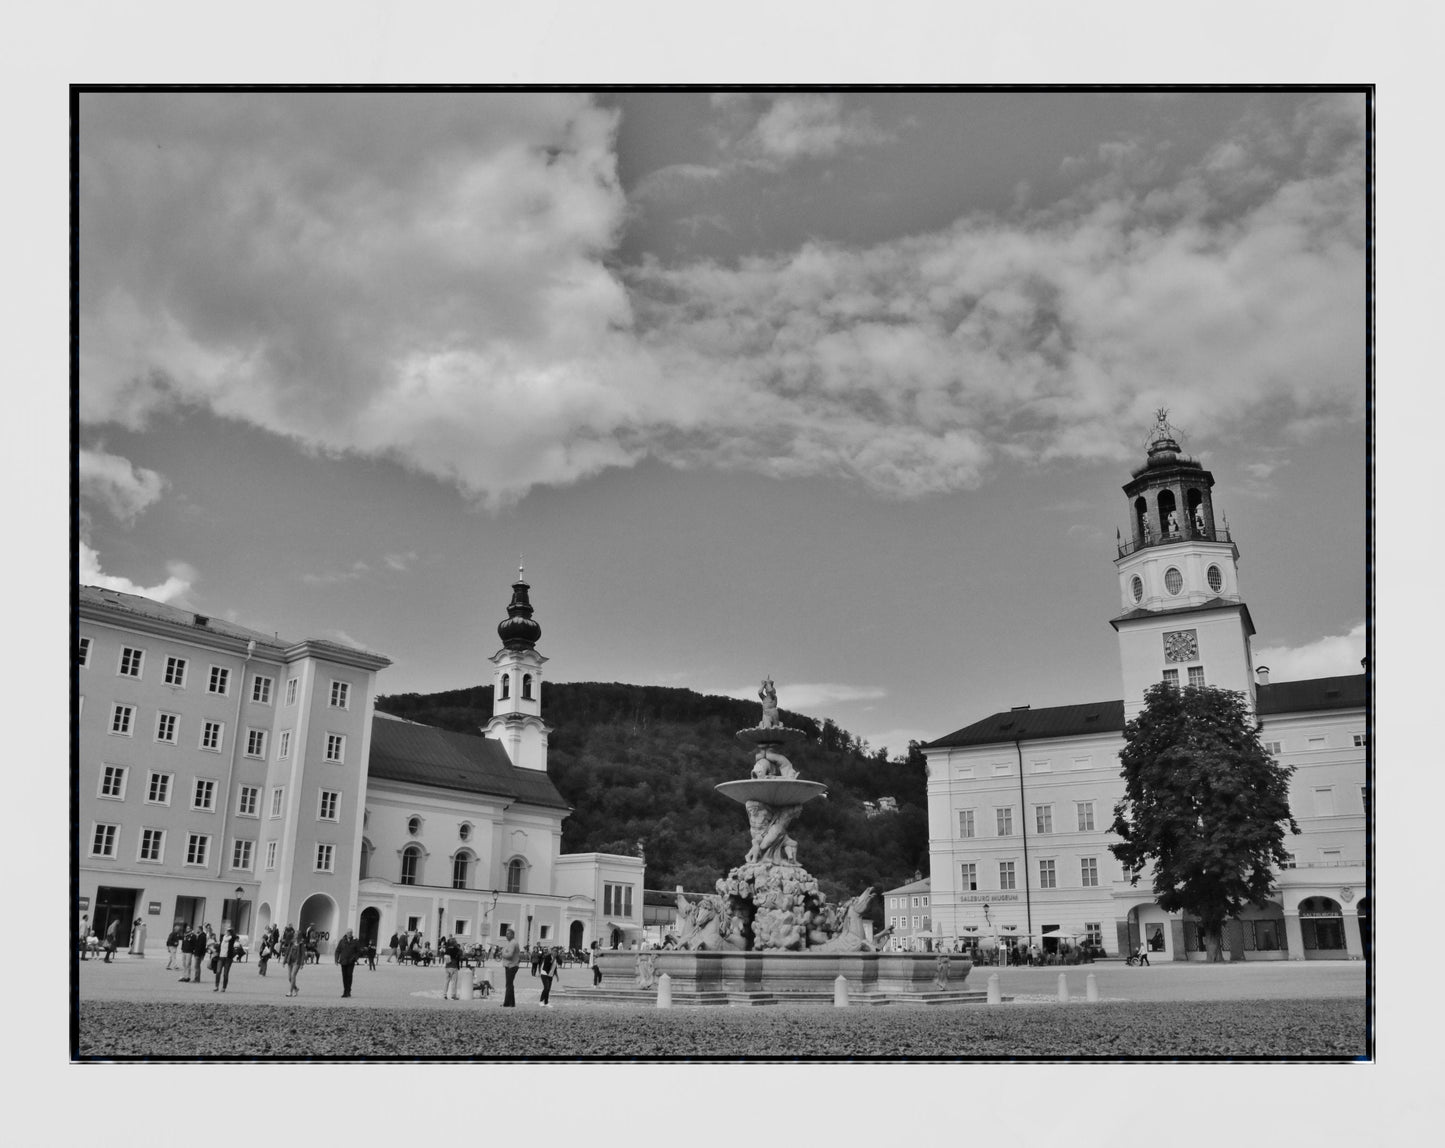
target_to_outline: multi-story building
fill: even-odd
[[[1302,835],[1291,838],[1294,864],[1277,875],[1275,895],[1263,909],[1251,909],[1225,929],[1225,950],[1232,959],[1360,957],[1370,937],[1366,877],[1368,680],[1366,674],[1269,684],[1267,667],[1254,668],[1251,647],[1254,626],[1239,589],[1236,548],[1224,523],[1216,526],[1211,493],[1214,477],[1197,462],[1182,456],[1162,415],[1144,463],[1125,485],[1133,536],[1119,545],[1116,563],[1122,610],[1111,622],[1119,636],[1124,698],[1036,709],[1026,705],[986,717],[922,747],[927,760],[934,931],[948,938],[1008,926],[1039,939],[1071,933],[1120,954],[1144,942],[1165,959],[1204,959],[1196,922],[1164,911],[1152,900],[1148,876],[1131,886],[1109,848],[1114,806],[1124,793],[1119,759],[1125,723],[1141,711],[1145,689],[1157,682],[1220,686],[1243,692],[1261,725],[1265,748],[1294,769],[1289,800]]]
[[[499,633],[504,645],[494,657],[494,712],[485,737],[443,731],[374,712],[376,674],[391,662],[380,655],[314,639],[294,643],[133,595],[82,586],[78,616],[76,777],[78,782],[80,905],[100,931],[114,918],[127,944],[134,920],[146,922],[146,947],[160,947],[172,924],[235,921],[243,934],[287,922],[333,934],[348,926],[373,939],[404,929],[482,940],[511,924],[524,942],[615,943],[641,922],[642,860],[635,857],[560,854],[561,826],[569,807],[546,774],[546,727],[541,718],[541,657],[526,583],[519,578]]]
[[[932,926],[931,879],[916,876],[915,880],[901,887],[886,891],[883,895],[883,928],[892,930],[885,947],[890,951],[919,951],[930,947],[935,938]]]

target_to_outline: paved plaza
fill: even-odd
[[[352,998],[342,1000],[340,968],[328,958],[304,968],[299,977],[300,996],[288,999],[285,969],[273,960],[263,978],[254,959],[233,966],[226,994],[213,992],[213,978],[208,972],[200,984],[179,982],[179,971],[166,969],[165,958],[120,956],[110,965],[92,959],[79,963],[79,1001],[235,1002],[293,1007],[460,1009],[501,1008],[503,972],[494,962],[486,967],[498,991],[489,998],[454,1002],[441,999],[445,975],[441,968],[393,965],[380,959],[375,973],[360,964],[355,971]],[[1363,999],[1366,991],[1366,965],[1357,961],[1320,962],[1170,963],[1138,968],[1111,961],[1067,968],[974,968],[966,982],[968,989],[986,990],[990,974],[999,972],[1001,992],[1014,998],[1013,1006],[1056,1002],[1059,974],[1065,975],[1071,999],[1084,999],[1088,974],[1094,974],[1100,1000],[1137,1002],[1313,999]],[[553,987],[551,1005],[557,1008],[637,1008],[587,999],[592,972],[583,965],[564,969]],[[524,964],[516,979],[518,1008],[537,1009],[542,984]]]

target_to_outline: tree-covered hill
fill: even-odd
[[[549,726],[549,775],[574,810],[563,824],[563,851],[636,853],[642,843],[649,888],[706,891],[742,859],[750,844],[744,807],[714,791],[716,783],[748,777],[752,762],[751,748],[735,739],[735,731],[758,724],[759,703],[665,687],[599,683],[545,683],[543,713]],[[784,724],[807,731],[808,739],[788,746],[787,755],[802,777],[829,785],[828,797],[808,804],[791,833],[799,841],[799,859],[833,900],[854,895],[870,884],[881,890],[907,883],[928,866],[925,768],[922,755],[911,745],[907,757],[889,761],[886,750],[873,751],[834,723],[783,710]],[[408,694],[378,696],[377,709],[400,717],[456,731],[477,733],[492,715],[492,687],[478,686],[426,695]],[[898,813],[867,817],[863,803],[885,796],[896,798]]]

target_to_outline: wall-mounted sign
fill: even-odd
[[[1015,902],[1019,900],[1019,896],[1015,893],[1001,893],[999,894],[966,894],[959,897],[960,902],[981,903]]]
[[[90,897],[79,897],[79,910],[84,911],[88,911],[90,907]]]
[[[148,915],[160,915],[162,910],[162,903],[153,901],[148,903]]]

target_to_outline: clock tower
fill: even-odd
[[[1250,641],[1255,629],[1238,587],[1238,552],[1226,525],[1217,525],[1212,499],[1213,477],[1199,462],[1182,454],[1166,411],[1161,409],[1149,440],[1146,461],[1122,488],[1128,500],[1131,538],[1119,542],[1116,564],[1123,612],[1110,621],[1119,635],[1126,721],[1141,710],[1145,690],[1159,681],[1223,687],[1244,693],[1253,708],[1254,687]]]
[[[485,736],[501,741],[514,766],[546,772],[547,746],[549,730],[542,719],[540,701],[543,664],[548,660],[534,648],[542,628],[532,617],[534,611],[528,596],[529,586],[523,578],[523,568],[519,566],[518,580],[512,584],[512,597],[506,616],[497,629],[504,646],[490,658],[494,666],[494,697],[493,716],[482,731]]]

